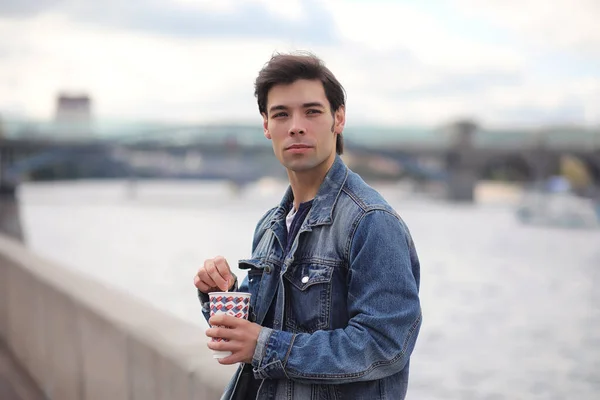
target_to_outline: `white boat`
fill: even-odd
[[[553,226],[575,228],[596,228],[600,227],[600,212],[599,205],[593,199],[578,196],[573,193],[568,185],[559,185],[554,182],[553,184],[542,188],[537,187],[525,192],[520,202],[517,207],[516,214],[518,219],[522,222],[528,224]]]

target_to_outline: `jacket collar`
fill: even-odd
[[[309,227],[326,224],[331,224],[333,221],[333,210],[347,178],[348,174],[348,168],[337,153],[334,162],[327,173],[313,201],[313,204],[309,212],[303,225]],[[283,221],[285,227],[285,218],[288,211],[293,200],[293,193],[289,185],[273,217],[272,224]]]

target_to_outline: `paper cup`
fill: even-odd
[[[239,318],[248,319],[248,315],[249,311],[251,294],[243,292],[209,292],[210,308],[210,315],[211,317],[216,314],[223,313]],[[213,358],[223,358],[231,355],[231,351],[213,351]],[[210,338],[214,342],[227,341],[226,339],[218,338]]]

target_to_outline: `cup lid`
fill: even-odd
[[[233,296],[250,297],[251,295],[251,293],[245,292],[209,292],[208,295],[211,296],[216,296],[220,295],[221,296]]]

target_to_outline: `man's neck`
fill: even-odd
[[[293,206],[297,210],[300,204],[313,199],[316,195],[327,173],[334,162],[335,158],[328,160],[317,167],[309,171],[296,172],[288,170],[288,176],[294,197]]]

